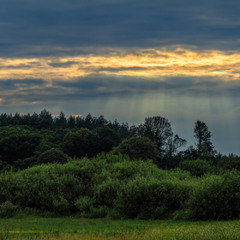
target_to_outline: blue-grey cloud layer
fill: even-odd
[[[238,98],[240,91],[240,83],[237,81],[226,82],[213,78],[206,79],[202,77],[170,77],[166,78],[162,81],[148,80],[138,77],[120,76],[122,77],[99,75],[89,75],[91,76],[65,81],[53,80],[51,85],[49,87],[49,82],[42,79],[14,79],[0,80],[0,95],[2,99],[0,105],[12,105],[16,104],[38,102],[44,104],[51,103],[60,104],[64,102],[72,102],[78,100],[88,101],[92,99],[100,100],[109,97],[115,97],[128,98],[133,95],[160,94],[166,94],[170,95],[174,98],[181,96],[185,96],[203,98],[217,98],[224,96],[233,99]]]
[[[240,28],[240,2],[236,0],[204,0],[200,1],[184,0],[150,0],[152,1],[142,0],[115,1],[107,0],[91,0],[87,1],[83,0],[44,0],[40,1],[34,0],[2,0],[0,10],[0,52],[2,56],[27,55],[55,55],[57,52],[62,54],[67,52],[73,54],[80,51],[88,51],[82,47],[141,47],[162,46],[178,44],[191,45],[202,48],[211,48],[234,49],[239,46]]]

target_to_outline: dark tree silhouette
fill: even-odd
[[[209,156],[214,156],[215,154],[214,147],[211,141],[211,137],[212,135],[207,126],[206,123],[203,122],[199,120],[197,120],[197,122],[195,124],[194,133],[194,137],[195,137],[197,141],[196,144],[199,158],[206,158]]]
[[[67,121],[67,127],[70,128],[75,128],[76,124],[76,118],[73,116],[71,114]]]
[[[170,122],[165,118],[159,116],[155,116],[153,117],[145,118],[145,123],[139,126],[139,134],[142,136],[148,137],[148,138],[157,143],[158,148],[160,152],[160,154],[164,153],[168,144],[167,144],[170,139],[172,138],[173,134]]]
[[[44,109],[40,112],[39,117],[39,127],[40,129],[44,128],[48,129],[52,127],[53,121],[51,113],[50,113],[45,109]]]
[[[93,133],[93,132],[86,128],[82,128],[76,132],[70,132],[66,134],[63,140],[62,146],[62,150],[71,157],[82,157],[86,156],[91,157],[95,156],[98,152],[98,140],[97,135]]]
[[[155,117],[150,117],[145,119],[145,123],[139,126],[138,131],[139,135],[147,137],[156,143],[158,147],[161,156],[164,157],[168,156],[168,157],[173,155],[179,147],[183,146],[186,142],[185,140],[180,138],[178,135],[174,135],[172,131],[171,124],[166,118],[159,116],[153,116]]]
[[[66,128],[67,126],[67,121],[65,117],[65,115],[62,111],[59,116],[59,117],[56,118],[55,122],[55,126],[58,128]]]

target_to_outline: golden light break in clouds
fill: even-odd
[[[236,52],[227,52],[212,50],[196,51],[178,48],[174,50],[168,50],[164,48],[162,49],[144,49],[129,53],[124,50],[112,50],[104,55],[93,55],[93,54],[78,56],[27,58],[0,58],[0,79],[12,79],[39,78],[47,80],[51,80],[55,79],[62,80],[73,79],[90,75],[97,75],[101,74],[108,75],[134,76],[154,78],[168,76],[219,76],[226,80],[238,80],[240,75],[240,53]]]

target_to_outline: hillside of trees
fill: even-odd
[[[187,141],[173,133],[170,122],[165,118],[160,116],[148,117],[142,124],[130,126],[126,123],[106,120],[103,116],[93,117],[89,114],[85,117],[65,117],[64,112],[55,118],[45,109],[38,114],[16,115],[0,114],[0,217],[12,216],[16,214],[61,215],[77,214],[84,217],[142,218],[147,219],[151,218],[198,219],[230,219],[239,218],[240,210],[240,157],[233,154],[225,156],[216,151],[211,140],[211,133],[206,124],[200,120],[196,121],[193,133],[196,145],[187,147]]]

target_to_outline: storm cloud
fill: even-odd
[[[1,33],[0,44],[0,51],[2,56],[27,56],[65,54],[77,54],[85,52],[91,52],[93,47],[100,47],[107,48],[111,47],[132,48],[137,48],[178,45],[187,45],[202,48],[214,48],[231,50],[239,46],[239,39],[240,35],[239,26],[240,18],[239,13],[240,7],[238,1],[211,0],[195,1],[183,0],[159,1],[155,0],[151,1],[141,0],[117,1],[105,1],[91,0],[87,1],[63,0],[38,1],[22,0],[2,0],[0,11],[0,29]]]

